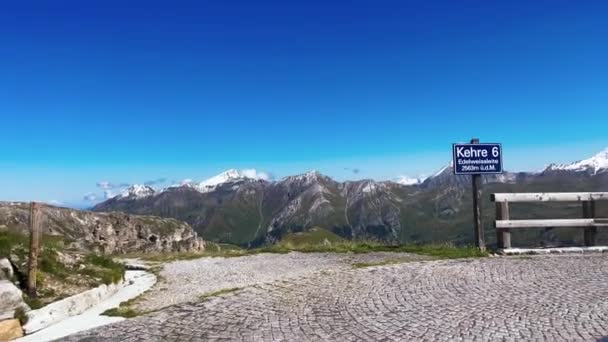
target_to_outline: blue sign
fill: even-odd
[[[495,143],[483,143],[478,144],[453,144],[453,153],[454,173],[458,175],[473,174],[498,174],[503,172],[502,165],[502,151],[501,144]]]

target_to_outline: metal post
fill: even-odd
[[[497,244],[498,248],[505,249],[511,247],[511,234],[509,229],[500,228],[502,229],[496,229],[497,237]],[[496,210],[496,220],[509,220],[509,207],[508,202],[495,202]]]
[[[27,289],[27,293],[31,298],[35,298],[37,296],[36,289],[36,278],[39,249],[39,226],[40,222],[39,217],[39,211],[40,207],[39,203],[31,202],[30,205],[30,218],[29,222],[30,228],[30,244],[29,257],[28,270]]]
[[[474,218],[475,240],[476,246],[483,251],[486,249],[485,242],[483,227],[482,223],[481,202],[481,174],[472,175],[473,201]],[[479,144],[479,139],[473,138],[475,139],[471,139],[471,144]]]
[[[596,238],[597,227],[589,227],[584,229],[584,242],[585,246],[594,246]],[[595,218],[595,201],[583,201],[583,218]]]

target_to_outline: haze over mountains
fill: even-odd
[[[341,182],[315,171],[271,181],[267,175],[253,170],[229,170],[200,183],[188,183],[157,190],[148,186],[134,185],[120,194],[93,207],[94,211],[123,211],[128,213],[156,215],[175,218],[187,222],[206,239],[248,246],[254,246],[275,241],[286,233],[320,227],[351,239],[370,239],[402,243],[439,241],[470,242],[472,237],[470,226],[470,176],[454,176],[451,164],[449,164],[433,175],[423,180],[402,179],[397,181],[383,181],[365,180]],[[590,158],[565,165],[552,164],[537,172],[523,172],[484,176],[484,209],[486,229],[490,231],[493,214],[488,193],[499,191],[608,191],[608,148]],[[573,208],[549,208],[543,211],[549,213],[579,215],[579,207]],[[525,209],[514,208],[514,214],[526,214]],[[567,242],[575,242],[576,237],[566,236]]]

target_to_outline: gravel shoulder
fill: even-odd
[[[373,265],[377,264],[432,260],[431,257],[405,253],[379,252],[362,254],[342,253],[306,253],[293,252],[286,254],[262,254],[247,256],[226,258],[220,257],[207,257],[191,260],[176,261],[164,264],[157,284],[134,303],[134,308],[139,311],[153,311],[172,305],[201,300],[201,296],[222,290],[247,287],[255,285],[291,280],[296,278],[308,276],[315,273],[333,270],[352,269],[354,265]]]

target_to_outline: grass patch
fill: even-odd
[[[0,231],[0,257],[8,257],[17,247],[26,246],[29,242],[29,237],[21,233],[9,230]]]
[[[205,251],[197,252],[182,252],[148,253],[130,253],[121,257],[138,258],[146,261],[155,262],[169,262],[181,260],[191,260],[206,257],[237,257],[254,254],[254,250],[248,250],[234,245],[226,244],[222,244],[207,242],[206,245]]]
[[[43,307],[44,305],[44,303],[38,298],[31,298],[25,294],[22,296],[25,303],[33,310],[35,310]]]
[[[388,248],[387,251],[392,251],[412,253],[416,254],[432,256],[439,259],[450,259],[467,258],[486,257],[490,254],[486,251],[482,251],[475,247],[469,246],[458,246],[448,243],[442,244],[411,245],[398,246],[393,248]]]
[[[399,259],[390,259],[388,260],[381,261],[375,262],[371,262],[367,263],[363,262],[359,263],[354,263],[352,264],[353,268],[364,268],[377,266],[381,266],[397,264],[407,262],[407,260]]]
[[[120,317],[131,318],[144,314],[144,312],[141,312],[132,308],[136,301],[140,299],[143,294],[124,302],[120,303],[119,307],[115,308],[109,309],[103,312],[102,315],[109,316],[116,316]]]
[[[122,307],[121,305],[121,307],[109,309],[103,312],[102,315],[109,316],[118,317],[131,318],[136,317],[140,315],[140,313],[133,309],[126,307]]]
[[[235,292],[243,288],[236,287],[234,288],[230,288],[219,290],[217,291],[204,294],[199,297],[201,300],[205,300],[212,297],[215,297],[230,293]]]
[[[58,258],[57,251],[54,249],[44,248],[41,254],[39,262],[39,270],[47,274],[55,277],[61,280],[65,280],[68,276],[69,272],[64,264],[59,261]]]
[[[78,272],[81,274],[100,279],[102,283],[108,285],[113,283],[117,283],[123,280],[125,272],[125,268],[123,264],[116,262],[109,257],[95,254],[89,254],[84,259],[86,267]]]
[[[270,246],[258,249],[257,252],[280,253],[287,253],[293,251],[308,253],[315,252],[348,253],[392,252],[410,253],[431,256],[440,259],[450,259],[480,257],[485,257],[489,255],[488,252],[481,252],[477,247],[463,246],[456,246],[450,243],[438,244],[410,245],[386,245],[371,241],[343,241],[338,243],[328,244],[306,244],[296,245],[281,242],[275,245]]]
[[[309,234],[291,234],[276,244],[254,249],[245,249],[229,245],[229,248],[217,247],[222,245],[209,243],[207,249],[203,252],[162,253],[149,255],[143,254],[131,254],[130,257],[137,257],[147,261],[160,262],[170,262],[180,260],[190,260],[205,257],[238,257],[266,253],[272,253],[283,254],[292,252],[313,253],[360,253],[383,252],[393,252],[410,253],[430,256],[440,259],[451,259],[489,256],[487,252],[482,252],[475,247],[465,246],[457,246],[449,243],[437,244],[409,245],[388,245],[373,241],[353,241],[341,239],[327,238],[333,233],[320,229]]]
[[[327,245],[331,246],[332,244],[341,243],[345,242],[345,239],[332,232],[318,227],[315,227],[307,231],[294,233],[290,233],[285,236],[281,239],[281,244],[287,244],[293,246],[320,245]]]

